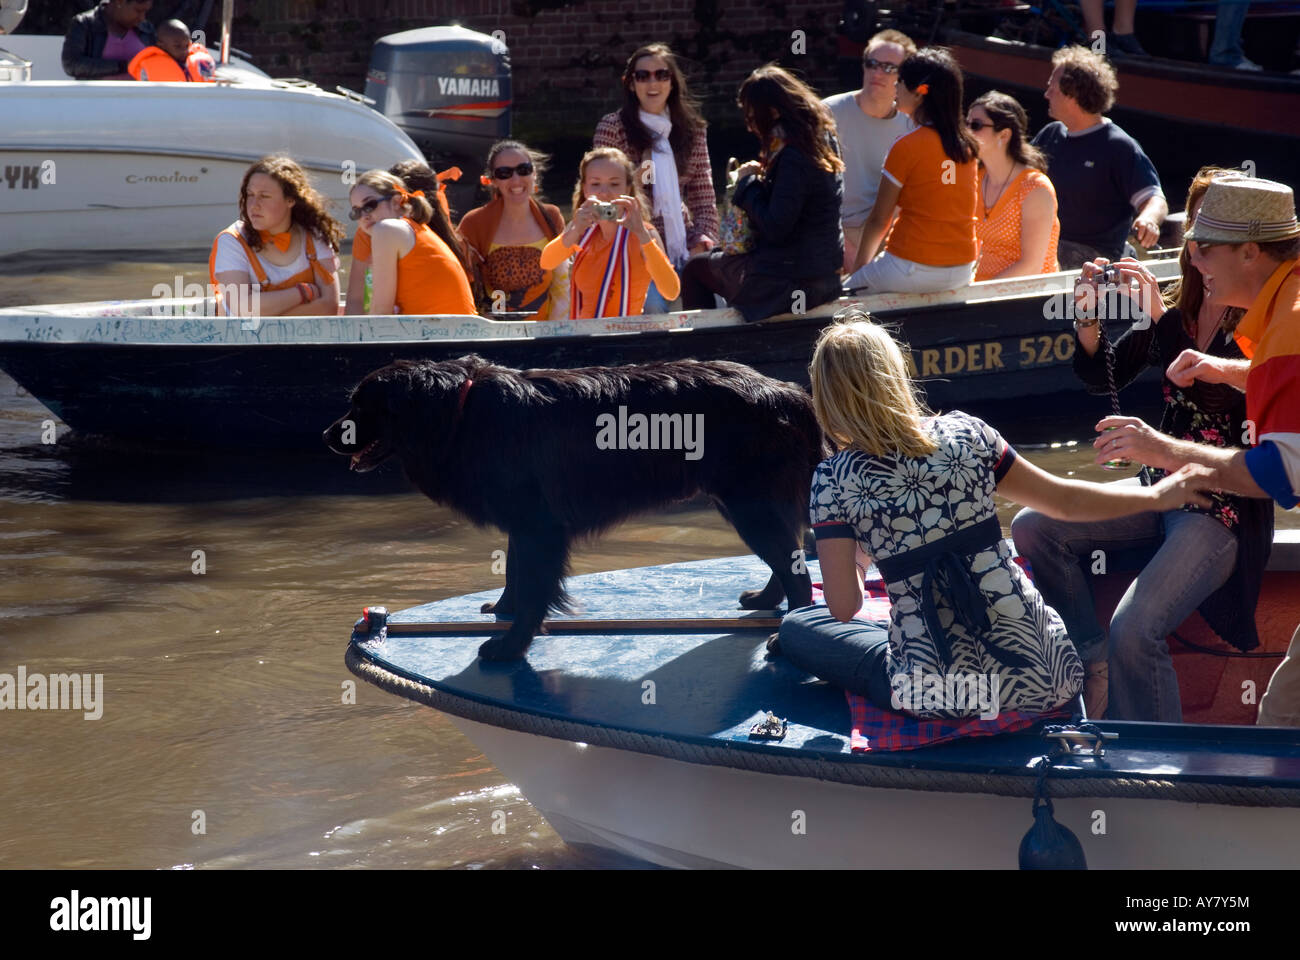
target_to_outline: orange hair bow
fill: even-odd
[[[930,88],[928,83],[922,83],[916,87],[916,93],[920,95],[926,95],[930,92]]]

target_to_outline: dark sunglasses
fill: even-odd
[[[973,119],[968,121],[968,126],[972,131],[977,132],[987,127],[987,128],[996,129],[996,125],[990,121],[985,121],[978,119]]]
[[[513,175],[517,174],[521,177],[525,177],[534,173],[534,165],[530,162],[524,162],[514,167],[504,166],[494,168],[492,172],[495,179],[504,181],[510,179]]]
[[[899,65],[892,63],[878,60],[874,58],[869,58],[864,61],[864,68],[867,70],[879,70],[888,75],[896,74],[899,69]]]
[[[652,78],[657,81],[662,82],[668,82],[671,78],[671,72],[667,69],[659,69],[652,71],[639,69],[633,71],[632,76],[635,82],[644,83],[649,82]]]
[[[375,210],[377,206],[384,202],[387,198],[373,197],[359,205],[350,209],[350,219],[354,221],[358,220],[363,216]]]

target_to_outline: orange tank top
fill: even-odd
[[[414,231],[415,242],[411,250],[398,260],[395,305],[402,315],[474,315],[476,311],[471,289],[460,261],[444,241],[426,225],[404,218]]]
[[[1046,189],[1055,201],[1055,191],[1048,177],[1039,171],[1030,168],[1021,172],[996,201],[992,209],[983,209],[981,197],[980,214],[976,222],[976,233],[980,246],[979,260],[975,277],[976,281],[990,280],[1021,259],[1022,212],[1026,198],[1034,189]],[[1050,239],[1038,273],[1049,273],[1058,270],[1057,253],[1060,230],[1059,218],[1054,217]]]

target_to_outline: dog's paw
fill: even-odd
[[[782,654],[779,638],[779,633],[772,633],[766,642],[766,652],[765,657],[769,660],[775,659]]]
[[[776,609],[784,598],[784,591],[779,587],[774,591],[768,587],[761,590],[749,590],[742,592],[739,598],[739,603],[742,608],[752,610],[761,610]]]
[[[524,657],[531,642],[531,637],[523,637],[507,632],[490,638],[478,647],[478,656],[484,660],[493,661],[508,661],[520,659]]]
[[[496,601],[484,603],[480,609],[482,613],[486,614],[493,613],[500,617],[506,617],[514,615],[514,608],[513,603],[500,599]]]

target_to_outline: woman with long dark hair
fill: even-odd
[[[457,227],[468,244],[488,302],[487,309],[496,312],[528,312],[533,320],[563,319],[568,313],[568,276],[563,264],[556,270],[543,270],[540,265],[541,254],[549,242],[565,230],[563,216],[556,205],[542,203],[536,198],[539,183],[550,157],[515,140],[502,140],[490,147],[484,179],[493,197],[487,204],[467,212]]]
[[[344,235],[343,227],[326,212],[324,199],[311,185],[304,170],[293,160],[284,156],[264,157],[247,169],[240,186],[239,203],[240,218],[216,236],[209,258],[210,277],[224,310],[231,315],[332,315],[338,313],[339,297],[337,252]]]
[[[839,272],[843,258],[843,237],[839,219],[844,165],[838,153],[833,115],[809,87],[781,67],[769,65],[755,69],[739,88],[737,101],[749,130],[760,140],[760,159],[740,166],[733,202],[746,213],[755,233],[755,250],[744,254],[725,254],[717,250],[690,258],[682,274],[683,305],[687,310],[712,307],[716,293],[740,310],[746,321],[753,322],[772,315],[810,308],[840,296]]]
[[[1027,509],[1013,520],[1012,533],[1019,551],[1031,561],[1041,592],[1062,617],[1088,671],[1090,716],[1105,713],[1112,719],[1181,722],[1180,690],[1165,637],[1196,609],[1225,641],[1245,651],[1259,645],[1254,614],[1273,533],[1273,502],[1213,492],[1208,506],[1144,513],[1121,522],[1092,523],[1055,519]],[[1217,303],[1185,247],[1180,253],[1181,279],[1168,301],[1160,296],[1159,284],[1142,263],[1129,257],[1116,262],[1120,294],[1128,295],[1131,283],[1150,322],[1132,324],[1113,344],[1113,367],[1108,376],[1106,351],[1101,347],[1097,319],[1076,319],[1074,370],[1091,392],[1106,393],[1111,379],[1122,390],[1151,365],[1163,371],[1186,349],[1239,361],[1244,355],[1229,335],[1246,311]],[[1162,390],[1164,403],[1159,432],[1140,422],[1102,433],[1096,442],[1099,462],[1121,457],[1146,464],[1168,438],[1232,447],[1246,445],[1246,395],[1229,385],[1198,381],[1181,388],[1165,374]],[[1149,559],[1119,602],[1106,630],[1097,620],[1087,573],[1096,551],[1141,550]],[[1228,171],[1204,166],[1193,179],[1185,207],[1190,228],[1213,178]],[[1084,266],[1081,288],[1094,294],[1108,261],[1099,259]],[[1153,479],[1165,472],[1151,469]]]
[[[946,47],[925,47],[906,59],[900,67],[897,94],[899,109],[909,112],[918,127],[895,142],[886,158],[876,202],[864,227],[857,257],[846,286],[872,291],[932,292],[957,289],[971,282],[978,251],[975,233],[979,144],[967,125],[962,109],[963,81],[960,68]],[[898,220],[889,231],[897,207]],[[888,242],[879,250],[888,232]]]
[[[602,117],[593,136],[593,148],[616,147],[632,161],[652,208],[654,225],[676,270],[681,268],[690,255],[708,251],[715,246],[719,233],[719,222],[706,137],[706,123],[688,89],[686,79],[671,48],[660,42],[640,46],[628,59],[622,77],[624,99],[620,110]],[[653,284],[647,296],[646,313],[664,312],[668,305]]]
[[[1011,96],[992,90],[975,99],[967,113],[967,123],[979,144],[981,201],[975,229],[980,248],[975,280],[980,281],[1049,273],[1058,270],[1056,254],[1060,231],[1055,190],[1046,173],[1045,155],[1026,140],[1027,116],[1022,106]]]

